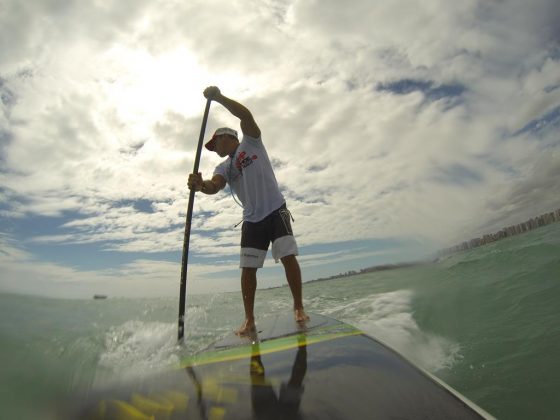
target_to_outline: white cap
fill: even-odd
[[[223,127],[217,129],[211,139],[207,142],[205,146],[208,150],[213,151],[215,150],[215,146],[216,138],[217,136],[226,134],[238,138],[238,134],[237,131],[227,127]]]

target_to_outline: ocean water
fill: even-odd
[[[304,284],[304,302],[308,311],[331,316],[354,325],[391,346],[416,364],[437,376],[499,419],[560,419],[560,224],[555,224],[483,247],[448,256],[435,263]],[[1,419],[31,419],[52,418],[52,407],[77,390],[99,387],[115,381],[149,374],[176,365],[182,357],[201,350],[239,325],[243,313],[240,293],[220,293],[188,297],[185,346],[179,346],[176,339],[178,299],[59,300],[36,297],[0,294],[0,395]],[[287,287],[257,291],[256,315],[291,310],[291,298]]]

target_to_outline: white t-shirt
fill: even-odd
[[[214,174],[222,175],[243,204],[243,221],[256,222],[261,220],[284,204],[285,200],[279,189],[269,158],[261,138],[255,138],[244,135],[235,153],[233,162],[231,156],[215,168]]]

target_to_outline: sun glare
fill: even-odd
[[[206,86],[215,84],[229,91],[236,90],[248,84],[242,76],[233,72],[211,72],[199,65],[197,58],[189,51],[183,48],[155,56],[144,50],[133,50],[115,46],[108,54],[112,75],[105,85],[107,98],[117,110],[121,118],[126,121],[144,122],[150,124],[157,120],[166,112],[176,112],[188,117],[199,114],[203,108],[204,102],[202,92]]]
[[[184,47],[155,56],[146,50],[131,49],[118,45],[107,53],[103,69],[104,79],[101,83],[102,89],[101,95],[107,102],[107,109],[114,110],[120,124],[124,124],[126,135],[119,136],[119,142],[127,143],[132,140],[153,138],[154,125],[166,119],[166,113],[176,113],[188,118],[200,118],[204,109],[205,100],[202,93],[207,85],[216,85],[233,97],[241,97],[251,84],[246,76],[232,70],[218,71],[210,71],[199,64],[198,58]],[[216,107],[215,111],[219,112],[221,107]]]
[[[109,52],[110,64],[114,72],[106,87],[106,94],[108,98],[118,111],[119,115],[126,120],[154,120],[163,113],[172,110],[189,115],[194,110],[194,93],[199,85],[203,84],[204,74],[191,54],[184,50],[179,50],[160,56],[154,56],[143,50],[132,50],[120,48],[115,48]]]

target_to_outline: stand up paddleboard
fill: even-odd
[[[261,319],[254,335],[247,337],[238,337],[232,333],[200,353],[182,361],[181,368],[117,388],[93,392],[61,414],[66,418],[93,419],[394,419],[492,419],[492,416],[434,377],[413,365],[393,350],[354,327],[329,317],[313,314],[305,325],[296,323],[291,313]]]

